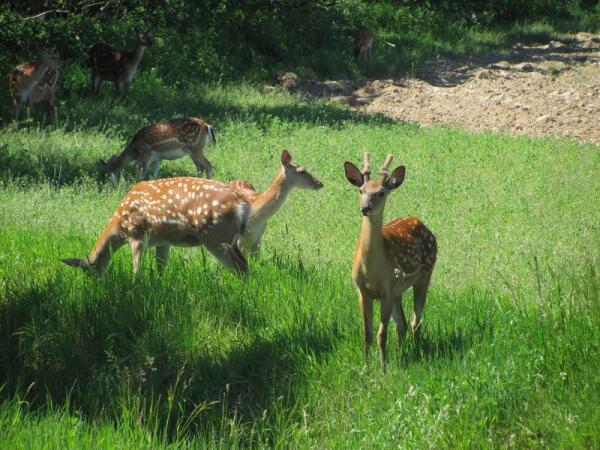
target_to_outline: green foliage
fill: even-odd
[[[69,8],[69,14],[51,16],[44,20],[22,20],[23,16],[42,12],[37,2],[20,2],[12,7],[0,6],[0,71],[6,73],[19,63],[35,58],[34,44],[57,49],[69,65],[85,67],[89,49],[95,42],[103,41],[124,49],[131,49],[134,44],[133,28],[157,27],[157,45],[148,51],[143,64],[144,69],[155,68],[166,82],[187,84],[195,80],[211,81],[243,79],[263,80],[288,70],[321,76],[356,75],[358,68],[351,55],[352,32],[363,26],[370,26],[376,34],[376,61],[369,73],[378,74],[408,69],[425,58],[441,53],[470,51],[456,46],[461,40],[475,43],[477,35],[492,30],[500,32],[494,46],[506,45],[515,40],[502,39],[502,34],[516,23],[550,21],[560,28],[563,23],[567,29],[598,27],[598,15],[591,3],[578,0],[555,0],[485,2],[445,0],[422,2],[401,2],[389,1],[367,2],[356,0],[306,2],[302,0],[284,1],[197,1],[171,0],[167,2],[130,0],[121,2],[108,2],[104,10],[102,2],[94,3],[95,7],[85,7],[85,2],[45,2],[44,9]],[[396,44],[395,49],[384,45],[382,39]]]

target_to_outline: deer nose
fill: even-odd
[[[367,215],[372,209],[372,206],[369,204],[365,204],[361,206],[361,212],[363,215]]]

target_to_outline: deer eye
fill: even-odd
[[[383,197],[385,194],[383,191],[379,193],[379,197]]]

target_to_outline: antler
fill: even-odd
[[[362,174],[364,178],[364,182],[365,182],[369,181],[371,172],[370,170],[369,161],[369,156],[368,152],[364,152],[363,163],[363,167]]]
[[[380,174],[380,180],[382,183],[385,182],[388,176],[388,169],[391,163],[393,158],[393,154],[388,154],[384,164],[381,169]]]

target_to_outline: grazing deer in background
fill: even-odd
[[[58,56],[52,53],[41,50],[40,49],[38,59],[32,63],[25,63],[18,66],[10,73],[10,87],[11,93],[14,103],[14,113],[15,121],[18,121],[19,116],[19,112],[21,105],[25,105],[27,110],[27,117],[30,118],[30,111],[32,104],[42,101],[46,101],[53,125],[57,126],[57,111],[55,93],[58,84],[59,70],[62,64]]]
[[[153,45],[153,40],[151,32],[142,32],[136,29],[137,44],[133,52],[126,52],[115,48],[107,44],[101,43],[97,43],[91,48],[88,61],[91,68],[91,76],[93,93],[97,95],[103,80],[113,81],[118,94],[121,85],[124,95],[128,94],[129,86],[134,76],[141,61],[146,48]]]
[[[150,166],[156,179],[159,175],[161,161],[177,159],[189,154],[195,165],[199,176],[205,171],[208,179],[213,177],[213,167],[203,154],[209,144],[216,144],[216,138],[213,128],[201,119],[195,118],[176,118],[167,121],[146,126],[140,129],[122,152],[105,163],[102,171],[104,175],[111,173],[116,174],[131,161],[137,161],[139,166],[141,179],[145,178]]]
[[[361,229],[353,259],[352,277],[359,291],[359,303],[363,321],[365,349],[366,355],[373,338],[373,299],[381,300],[381,318],[377,339],[383,369],[386,369],[387,356],[386,351],[387,334],[390,317],[393,315],[399,338],[403,338],[407,330],[407,324],[402,305],[402,293],[412,286],[414,295],[414,313],[412,319],[412,331],[415,339],[418,344],[420,322],[433,269],[436,261],[437,251],[436,239],[430,230],[419,220],[413,217],[400,218],[383,225],[383,214],[387,195],[402,184],[405,174],[405,166],[399,166],[388,176],[388,168],[392,160],[392,154],[388,156],[381,170],[379,180],[370,180],[368,153],[365,153],[362,173],[352,162],[345,162],[345,173],[349,182],[360,190],[360,210],[363,216]]]
[[[234,190],[250,203],[251,209],[246,228],[242,234],[240,244],[243,250],[248,250],[255,256],[259,254],[262,238],[268,221],[283,205],[290,191],[295,188],[319,190],[324,185],[306,170],[303,166],[291,163],[292,157],[288,150],[282,150],[281,161],[282,166],[272,183],[264,192],[257,192],[250,182],[243,180],[236,180],[229,182],[227,186]]]
[[[105,226],[88,258],[82,259],[64,259],[63,262],[69,265],[103,273],[113,253],[127,242],[131,245],[134,274],[138,272],[143,252],[146,246],[156,247],[156,257],[158,268],[161,272],[168,261],[170,246],[190,247],[203,245],[226,267],[244,275],[248,274],[248,264],[238,245],[238,240],[246,225],[250,209],[248,202],[221,182],[191,177],[180,177],[141,182],[137,184],[127,193],[111,218]]]
[[[372,46],[374,41],[374,36],[372,32],[369,28],[360,28],[356,33],[354,39],[354,54],[355,58],[360,58],[362,62],[363,69],[366,70],[368,63],[370,59]]]

